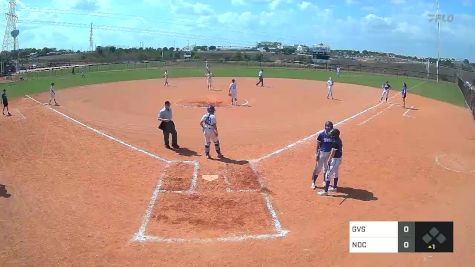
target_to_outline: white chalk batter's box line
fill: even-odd
[[[161,189],[161,182],[159,182],[156,187],[153,193],[141,225],[137,234],[133,237],[132,241],[137,241],[141,242],[148,241],[153,241],[173,243],[180,242],[201,242],[224,241],[263,240],[284,237],[288,234],[288,231],[283,229],[277,215],[277,213],[273,207],[269,194],[262,192],[265,199],[267,208],[272,218],[276,232],[272,234],[254,235],[231,236],[225,237],[206,239],[186,239],[180,238],[154,237],[145,235],[145,231],[151,216],[152,211]],[[173,161],[167,160],[145,150],[134,146],[112,136],[91,127],[52,108],[49,109],[72,121],[94,132],[115,142],[119,143],[139,152],[143,153],[151,157],[166,163],[167,167],[171,164],[176,162],[191,163],[195,164],[195,171],[190,188],[187,192],[192,192],[196,188],[199,165],[198,161]],[[261,175],[257,172],[257,164],[261,161],[271,158],[308,141],[324,130],[322,128],[320,131],[297,141],[282,148],[272,152],[257,159],[249,161],[252,169],[258,177],[258,181],[263,191],[264,185]],[[373,109],[383,104],[383,101],[362,111],[344,119],[334,124],[336,126],[341,125],[364,114]],[[26,97],[40,104],[42,103],[26,94]],[[163,174],[159,181],[163,179]]]
[[[166,174],[163,172],[153,193],[148,206],[143,217],[141,225],[138,232],[134,236],[132,241],[143,242],[147,241],[166,242],[200,242],[223,241],[225,242],[251,240],[258,240],[273,239],[279,237],[285,237],[289,231],[283,229],[277,215],[277,213],[274,209],[269,195],[265,192],[261,192],[274,225],[275,233],[252,235],[234,235],[208,239],[190,239],[150,236],[145,235],[147,227],[151,217],[152,212],[161,190],[163,176]],[[143,153],[148,156],[163,162],[166,163],[165,169],[176,163],[193,164],[194,166],[193,175],[189,190],[185,193],[194,193],[197,185],[199,168],[199,162],[195,161],[175,161],[167,160],[159,156],[130,144],[85,124],[80,121],[69,116],[49,106],[50,110],[92,131],[97,134],[123,145],[133,150]],[[261,185],[261,189],[264,189],[258,175],[254,167],[252,169],[258,178],[258,181]],[[42,104],[42,103],[28,95],[25,96],[38,104]]]
[[[266,207],[273,222],[274,230],[276,232],[270,233],[247,235],[231,235],[213,238],[191,238],[171,237],[153,236],[147,234],[147,230],[152,214],[153,210],[158,203],[160,193],[194,194],[199,194],[198,192],[190,191],[170,191],[161,189],[163,181],[164,174],[162,174],[157,185],[144,215],[141,226],[132,239],[132,241],[139,242],[145,242],[150,241],[172,243],[187,243],[191,242],[195,243],[220,242],[233,242],[249,240],[259,240],[272,239],[281,237],[285,237],[288,233],[288,231],[283,229],[271,202],[270,196],[262,190],[257,190],[253,191],[245,190],[236,193],[260,192],[265,201]],[[166,168],[171,167],[168,164]],[[259,174],[255,173],[256,177]],[[262,184],[260,189],[263,189]],[[233,193],[232,191],[227,193]]]

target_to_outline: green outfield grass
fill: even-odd
[[[323,70],[295,69],[280,68],[273,68],[265,67],[265,77],[272,78],[282,78],[315,80],[326,81],[331,75],[336,82],[363,85],[380,88],[385,81],[388,80],[395,90],[400,90],[404,80],[408,85],[409,91],[407,92],[439,100],[460,106],[465,106],[464,97],[455,83],[441,82],[438,83],[434,81],[407,77],[356,72],[344,72],[340,77],[336,78],[336,73]],[[27,94],[32,94],[40,92],[47,91],[51,82],[55,82],[57,90],[77,86],[118,81],[137,80],[160,78],[163,74],[165,67],[153,68],[139,68],[129,69],[123,64],[119,64],[112,67],[102,66],[91,70],[93,71],[86,72],[86,78],[82,78],[78,70],[76,75],[72,75],[70,70],[57,71],[53,73],[32,74],[26,76],[26,80],[2,84],[2,88],[7,88],[9,97],[13,98]],[[259,67],[239,67],[226,65],[214,68],[214,73],[216,77],[256,77]],[[171,79],[179,77],[204,77],[204,70],[197,68],[188,68],[167,66]]]

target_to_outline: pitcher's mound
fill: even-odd
[[[230,100],[228,96],[212,95],[207,95],[209,96],[204,96],[199,98],[185,99],[177,102],[177,105],[178,104],[185,107],[189,107],[206,108],[210,105],[214,105],[216,107],[226,107],[230,106]]]

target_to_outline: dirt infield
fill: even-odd
[[[216,78],[214,91],[207,91],[205,78],[170,79],[171,86],[163,88],[161,80],[132,81],[67,89],[57,92],[59,107],[50,108],[25,97],[10,102],[13,117],[0,117],[0,266],[98,265],[165,266],[175,265],[288,266],[465,266],[475,258],[475,197],[475,125],[468,110],[413,95],[408,96],[408,109],[402,108],[399,95],[393,92],[389,103],[378,104],[380,91],[373,88],[337,83],[334,89],[336,100],[326,100],[325,82],[266,78],[266,88],[256,87],[254,78],[237,78],[239,107],[232,107],[226,89],[231,79]],[[455,227],[455,252],[451,254],[348,254],[348,223],[352,220],[453,220]],[[337,123],[345,146],[339,192],[320,198],[310,187],[310,178],[314,165],[315,148],[314,135],[327,119]],[[217,118],[224,159],[205,160],[199,123],[206,102],[218,103]],[[157,128],[157,114],[166,99],[171,101],[182,150],[173,151],[164,148],[162,134]],[[47,93],[31,96],[41,102],[47,102]]]

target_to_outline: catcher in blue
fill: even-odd
[[[316,155],[316,165],[313,172],[312,177],[311,189],[316,189],[316,181],[323,167],[326,174],[327,167],[326,163],[331,152],[332,138],[330,137],[330,133],[333,128],[333,124],[330,120],[325,123],[325,130],[320,133],[317,138]],[[323,187],[325,184],[323,181]]]
[[[217,154],[219,158],[224,158],[221,152],[220,145],[218,137],[218,131],[216,118],[214,114],[215,112],[215,108],[213,105],[209,105],[207,110],[207,114],[203,116],[200,122],[200,126],[202,127],[205,139],[205,153],[207,158],[211,160],[210,151],[210,147],[211,141],[214,143]]]
[[[340,131],[335,128],[331,130],[330,135],[332,139],[331,151],[329,156],[327,162],[326,161],[327,170],[324,175],[324,179],[325,185],[323,190],[317,193],[322,196],[328,195],[331,177],[334,175],[334,182],[331,190],[329,191],[337,192],[338,179],[339,175],[339,168],[341,164],[342,160],[343,150],[343,146],[342,141],[340,137]]]

